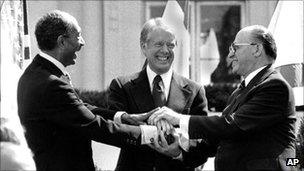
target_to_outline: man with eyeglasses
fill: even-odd
[[[140,72],[127,76],[119,77],[113,80],[110,85],[109,104],[111,110],[122,110],[128,112],[142,112],[149,111],[157,107],[167,106],[180,113],[187,115],[207,115],[207,102],[203,86],[179,75],[172,70],[172,63],[175,57],[173,51],[176,45],[175,35],[171,29],[166,24],[162,18],[154,18],[147,21],[143,27],[140,36],[140,46],[143,54],[146,58],[148,64]],[[123,171],[166,171],[170,170],[179,171],[194,170],[194,167],[187,167],[180,161],[159,153],[146,146],[134,147],[131,146],[122,148],[116,170]],[[152,138],[151,142],[147,135],[156,134],[160,133],[160,136],[165,137],[170,141],[170,131],[163,133],[172,128],[165,121],[161,120],[156,123],[158,130],[155,126],[151,126],[149,130],[145,130],[141,127],[143,129],[142,140],[147,140],[152,143],[157,140]],[[172,152],[173,158],[179,154]],[[176,138],[175,144],[179,144]],[[180,152],[179,149],[175,151]]]
[[[215,170],[220,171],[229,170],[233,171],[260,170],[294,170],[295,168],[286,165],[287,158],[295,158],[295,112],[294,99],[292,89],[280,73],[273,69],[272,64],[276,61],[277,52],[276,45],[272,35],[265,27],[257,25],[245,27],[238,32],[233,43],[232,43],[228,57],[233,72],[243,76],[244,79],[240,87],[234,91],[228,100],[227,106],[224,110],[221,116],[184,116],[168,108],[163,108],[155,113],[150,117],[148,122],[154,124],[161,119],[165,119],[170,123],[174,125],[179,125],[183,131],[188,133],[190,139],[201,139],[203,143],[191,148],[188,153],[182,152],[184,162],[191,165],[195,163],[188,157],[200,152],[200,156],[206,157],[215,156]],[[176,144],[161,146],[155,143],[155,149],[167,153],[173,149],[177,149]]]

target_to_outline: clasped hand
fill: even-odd
[[[165,155],[169,156],[174,157],[178,156],[181,152],[181,150],[179,147],[179,136],[176,132],[173,126],[174,125],[179,125],[180,115],[169,108],[165,107],[161,107],[163,108],[157,108],[153,110],[146,113],[140,114],[123,114],[121,118],[122,122],[125,123],[135,125],[141,125],[146,124],[145,120],[150,125],[155,125],[157,128],[158,136],[154,138],[156,139],[148,146],[155,150]]]

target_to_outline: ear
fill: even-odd
[[[57,45],[59,48],[63,48],[65,45],[65,39],[63,35],[59,35],[61,36],[58,36],[57,41]]]
[[[263,48],[262,44],[253,45],[256,47],[254,48],[253,49],[253,55],[256,57],[260,57],[262,53],[263,49]]]
[[[142,42],[140,44],[141,49],[142,49],[146,48],[147,44],[148,43]]]

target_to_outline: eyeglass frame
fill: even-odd
[[[233,42],[229,47],[229,51],[233,53],[234,55],[237,49],[236,50],[235,46],[246,46],[257,45],[257,43],[239,43],[237,44]]]

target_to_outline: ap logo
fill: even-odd
[[[299,164],[299,159],[295,158],[287,158],[286,162],[286,166],[297,166],[295,165]]]

